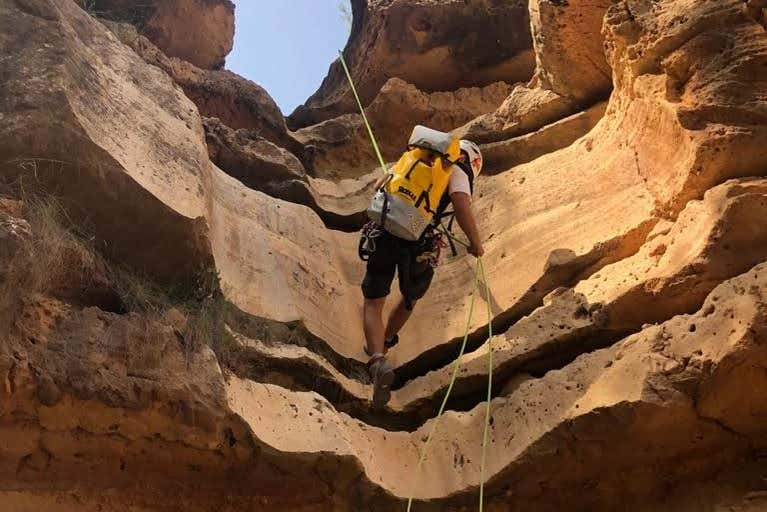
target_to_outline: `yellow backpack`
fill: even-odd
[[[453,166],[460,156],[460,140],[448,134],[417,125],[413,131],[409,141],[407,150],[389,172],[388,179],[375,195],[367,213],[372,220],[397,237],[413,241],[418,240],[434,218],[441,200],[448,186]]]

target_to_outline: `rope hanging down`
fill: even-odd
[[[479,511],[483,512],[486,457],[489,433],[491,410],[493,367],[492,326],[492,314],[490,302],[490,292],[483,264],[482,258],[478,256],[473,280],[471,300],[464,334],[459,354],[454,363],[451,378],[446,392],[429,434],[420,453],[416,473],[420,473],[428,448],[440,419],[443,414],[458,373],[467,343],[474,312],[479,281],[482,280],[485,291],[485,301],[487,306],[488,338],[488,380],[485,419],[482,442],[480,470]],[[339,57],[366,127],[383,172],[387,172],[386,165],[371,127],[368,120],[342,52],[339,50]],[[469,245],[458,239],[440,225],[442,232],[450,239],[466,247]],[[412,492],[407,504],[407,512],[411,512],[414,497]]]
[[[419,459],[416,470],[416,475],[420,475],[421,469],[423,463],[434,433],[439,422],[444,412],[450,394],[454,385],[461,362],[461,359],[464,354],[466,346],[474,311],[480,270],[480,260],[478,259],[474,273],[473,286],[468,316],[465,330],[459,354],[454,363],[450,381],[447,389],[429,434],[419,455]],[[414,492],[411,492],[407,505],[407,512],[411,512]],[[414,478],[414,486],[416,481]]]
[[[386,174],[387,170],[386,165],[373,132],[366,115],[349,70],[344,57],[343,52],[339,50],[339,57],[356,101],[366,127],[372,144],[380,164],[383,173]]]

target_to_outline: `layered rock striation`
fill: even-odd
[[[347,52],[372,118],[381,123],[392,154],[410,118],[404,105],[435,126],[486,139],[489,172],[477,181],[474,206],[486,242],[485,273],[445,416],[436,418],[470,315],[474,262],[462,252],[444,257],[433,286],[389,355],[397,374],[392,400],[384,410],[372,409],[362,333],[356,234],[377,170],[354,165],[369,158],[336,65],[318,93],[286,123],[266,93],[237,76],[188,59],[148,32],[95,19],[70,0],[16,0],[0,5],[1,43],[9,52],[0,62],[0,170],[0,435],[0,499],[14,510],[302,510],[393,510],[413,495],[418,510],[472,510],[476,508],[490,351],[494,359],[485,496],[487,510],[757,510],[764,505],[767,348],[766,108],[767,40],[759,3],[737,0],[622,0],[615,3],[532,1],[529,33],[525,6],[487,2],[354,2],[355,23]],[[184,285],[191,303],[134,308],[121,280],[125,270],[161,287]],[[55,229],[34,215],[40,198],[54,197],[69,225]],[[405,73],[447,61],[474,81],[446,74],[438,84]],[[487,27],[473,38],[449,29],[452,22]],[[438,425],[422,469],[416,471],[425,437]],[[201,285],[201,276],[216,276],[213,290]]]

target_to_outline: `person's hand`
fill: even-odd
[[[385,174],[377,179],[374,185],[375,190],[380,190],[386,183],[390,178],[390,174]]]
[[[473,243],[467,248],[467,252],[472,255],[478,258],[483,256],[484,254],[484,249],[482,245],[480,244],[475,244]]]

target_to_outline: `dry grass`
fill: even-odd
[[[49,199],[30,198],[25,201],[25,215],[31,235],[20,240],[19,246],[9,262],[0,280],[0,312],[5,318],[3,324],[9,326],[22,307],[25,300],[36,295],[49,293],[58,288],[64,287],[71,278],[87,279],[95,275],[99,260],[92,246],[86,239],[63,227],[67,224],[66,214],[56,201]]]
[[[149,276],[141,275],[128,268],[107,260],[97,251],[94,239],[78,231],[58,201],[48,197],[24,197],[24,216],[29,225],[31,236],[27,236],[5,268],[0,268],[0,325],[11,329],[26,303],[38,295],[49,295],[71,301],[79,295],[87,295],[95,287],[108,288],[111,296],[118,299],[108,304],[91,304],[116,313],[136,313],[144,317],[146,325],[168,324],[169,312],[173,311],[183,320],[178,328],[189,358],[204,345],[210,346],[217,354],[221,363],[226,365],[236,357],[236,344],[226,326],[230,306],[221,293],[216,272],[209,270],[200,273],[195,286],[176,289],[161,286]],[[107,295],[103,291],[94,295],[101,298]],[[119,306],[115,308],[113,302],[118,302]]]
[[[102,2],[98,0],[78,0],[82,9],[94,18],[101,18],[122,23],[129,23],[135,25],[140,31],[143,27],[146,20],[149,16],[154,8],[153,2],[139,1],[127,2],[123,5],[118,6],[111,9],[105,9]]]

